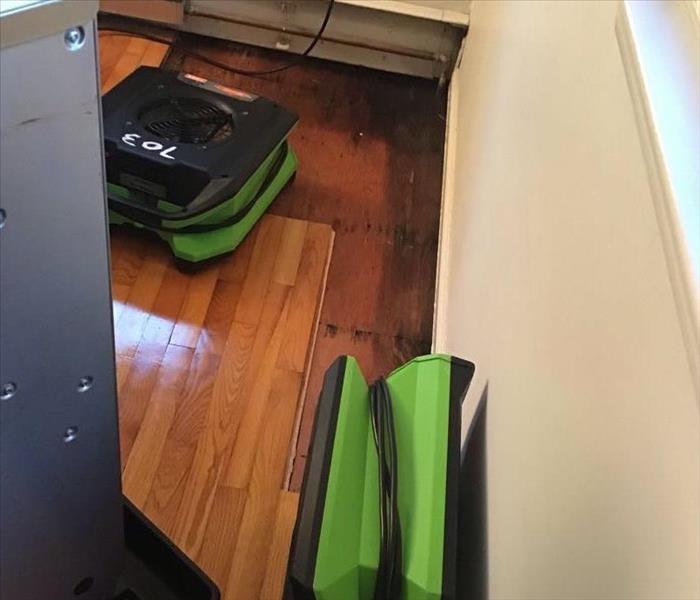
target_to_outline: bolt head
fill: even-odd
[[[69,51],[76,51],[84,46],[86,38],[84,27],[79,26],[70,28],[64,33],[64,44]]]
[[[78,384],[77,391],[82,393],[88,391],[92,387],[93,383],[93,377],[88,375],[80,378]]]
[[[78,427],[72,426],[67,428],[63,435],[63,439],[65,443],[69,443],[73,441],[77,438],[78,432]]]
[[[0,386],[0,400],[8,400],[12,398],[16,393],[17,389],[17,385],[13,382],[6,382]]]

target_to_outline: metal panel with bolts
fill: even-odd
[[[24,15],[2,14],[3,33],[28,30],[24,40],[20,31],[0,52],[0,224],[0,531],[0,597],[14,600],[61,599],[100,599],[111,597],[123,563],[123,536],[114,359],[99,95],[94,22],[96,3],[47,3],[27,7]],[[88,10],[92,16],[63,30],[61,6],[67,11]],[[38,38],[31,19],[44,26]],[[14,19],[18,27],[12,30],[8,19]],[[54,31],[45,30],[47,22],[54,25]]]

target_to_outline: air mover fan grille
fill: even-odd
[[[158,137],[174,142],[199,144],[222,141],[230,137],[233,132],[233,120],[231,115],[214,104],[195,98],[187,97],[183,98],[167,98],[161,99],[149,105],[142,110],[139,116],[140,124],[145,130]]]

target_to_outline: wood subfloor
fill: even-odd
[[[324,300],[314,323],[304,323],[303,329],[310,332],[310,372],[302,407],[290,489],[299,490],[315,409],[324,371],[340,353],[357,357],[368,380],[389,371],[410,358],[430,351],[441,188],[445,101],[435,83],[310,59],[294,68],[270,77],[239,77],[184,55],[189,47],[226,63],[250,69],[272,67],[289,56],[192,36],[173,36],[173,46],[106,34],[101,36],[100,59],[104,92],[141,64],[162,64],[169,69],[184,70],[269,97],[300,114],[300,120],[290,139],[301,161],[296,179],[274,202],[263,226],[284,217],[328,224],[335,232]],[[294,436],[294,423],[266,425],[273,413],[259,405],[248,418],[254,430],[238,443],[217,427],[200,445],[198,436],[207,426],[217,374],[230,361],[221,357],[241,284],[224,275],[232,266],[216,265],[190,281],[172,269],[165,247],[128,230],[115,230],[112,239],[115,308],[125,492],[146,507],[146,512],[229,591],[225,598],[278,600],[297,500],[278,479],[289,454],[284,435]],[[234,265],[248,259],[259,233],[250,237],[232,257]],[[278,379],[274,386],[300,387],[304,371]],[[198,481],[187,484],[182,465],[198,465],[187,472]],[[246,484],[255,490],[257,501],[249,506]],[[150,432],[141,445],[137,441],[143,423]],[[314,300],[310,291],[305,301],[307,320]],[[162,401],[177,391],[177,408]],[[324,242],[318,241],[314,254],[323,255]],[[279,418],[290,418],[290,400]],[[286,430],[281,437],[272,434],[276,426]],[[249,551],[240,555],[236,549],[249,545]],[[257,434],[258,453],[250,444]]]

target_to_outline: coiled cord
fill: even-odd
[[[401,592],[402,568],[401,530],[398,505],[398,462],[393,411],[389,387],[384,379],[380,378],[370,387],[370,412],[374,441],[378,458],[380,549],[374,596],[374,600],[398,600]]]

